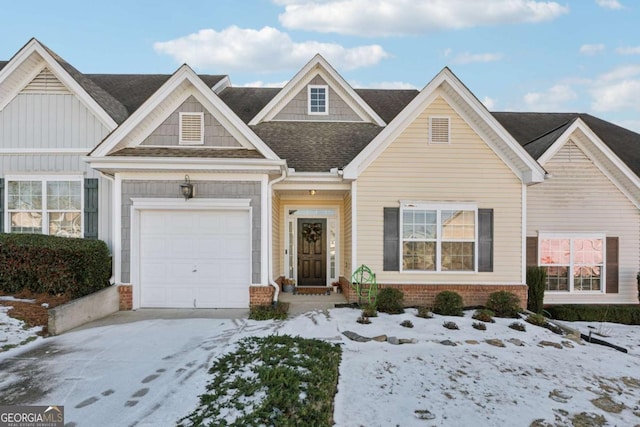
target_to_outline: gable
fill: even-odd
[[[149,136],[144,139],[140,145],[145,146],[180,146],[179,140],[180,128],[180,113],[190,112],[203,113],[204,123],[204,143],[200,146],[211,147],[229,147],[242,148],[242,146],[208,110],[193,96],[189,96],[186,100],[157,127]]]
[[[547,165],[552,164],[561,164],[568,163],[572,164],[583,163],[593,163],[584,152],[583,150],[576,145],[574,141],[570,140],[547,162]]]
[[[321,76],[317,75],[309,81],[308,85],[300,89],[298,93],[273,117],[273,121],[300,121],[304,120],[319,121],[337,121],[362,122],[363,120],[326,81]],[[311,85],[327,86],[328,96],[328,114],[324,114],[320,115],[316,114],[310,115],[308,111],[308,91],[307,87]]]
[[[33,80],[24,87],[20,93],[36,93],[40,94],[44,93],[53,94],[72,94],[57,77],[45,66],[33,79]]]

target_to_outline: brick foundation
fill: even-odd
[[[123,311],[132,310],[132,285],[118,285],[119,301],[119,310]]]
[[[454,291],[460,294],[463,299],[464,307],[481,306],[485,305],[488,298],[491,293],[499,291],[506,291],[516,294],[520,300],[522,308],[526,308],[528,295],[526,285],[379,285],[379,288],[390,287],[400,289],[404,294],[404,306],[421,306],[432,307],[434,302],[435,296],[440,292],[445,291]],[[349,302],[358,302],[357,296],[350,289],[349,282],[344,279],[346,283],[346,287],[349,291],[345,292],[345,296]],[[345,289],[345,284],[343,284],[343,293]]]
[[[275,290],[272,286],[250,286],[249,290],[250,294],[250,307],[253,307],[263,305],[268,305],[272,303]]]

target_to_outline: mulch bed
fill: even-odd
[[[10,301],[0,300],[0,305],[14,307],[6,313],[11,317],[24,321],[29,327],[44,326],[40,335],[47,335],[48,313],[48,308],[52,308],[66,303],[72,299],[66,295],[50,295],[46,293],[36,294],[27,290],[22,291],[13,295],[15,298],[36,300],[32,303],[17,301]],[[42,307],[43,302],[49,305],[47,307]]]

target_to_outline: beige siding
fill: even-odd
[[[335,91],[330,85],[328,89],[329,114],[325,115],[320,115],[316,114],[308,115],[308,90],[305,85],[285,107],[275,116],[273,120],[297,120],[328,121],[363,121]],[[326,81],[319,76],[315,76],[310,82],[309,85],[327,85]]]
[[[552,294],[545,295],[545,303],[630,302],[637,302],[636,274],[639,268],[640,251],[638,245],[638,239],[640,235],[640,219],[638,209],[633,205],[583,152],[574,142],[569,141],[557,154],[543,166],[551,174],[551,178],[527,189],[527,235],[535,236],[540,232],[595,232],[619,237],[619,293],[602,295]]]
[[[284,276],[284,263],[282,259],[283,247],[280,237],[282,228],[281,215],[281,210],[280,197],[274,192],[272,199],[272,234],[273,272],[272,270],[273,276],[269,279],[276,279],[281,276]]]
[[[96,146],[107,134],[107,130],[97,118],[82,104],[78,98],[71,94],[22,93],[16,96],[0,113],[0,147],[5,148],[68,149],[73,148],[84,149],[88,152]]]
[[[351,193],[347,193],[344,198],[343,228],[343,249],[344,247],[342,262],[343,269],[340,274],[348,279],[350,279],[352,272],[352,268],[351,264],[352,260],[352,198]]]
[[[378,280],[382,283],[487,284],[491,283],[522,284],[522,185],[519,179],[449,105],[443,98],[437,97],[359,177],[357,183],[357,262],[367,264],[377,273]],[[383,207],[398,207],[400,200],[432,202],[475,202],[479,208],[494,208],[494,271],[485,273],[404,273],[383,271]],[[428,124],[430,116],[447,116],[451,118],[451,144],[428,144]]]
[[[212,114],[205,110],[204,106],[191,95],[157,128],[140,144],[145,145],[172,146],[179,146],[179,112],[204,112],[204,146],[221,147],[243,147],[220,123]]]

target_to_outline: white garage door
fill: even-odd
[[[140,302],[142,307],[211,308],[245,308],[249,306],[250,262],[250,223],[248,211],[233,211],[225,210],[215,211],[143,210],[140,215]]]

